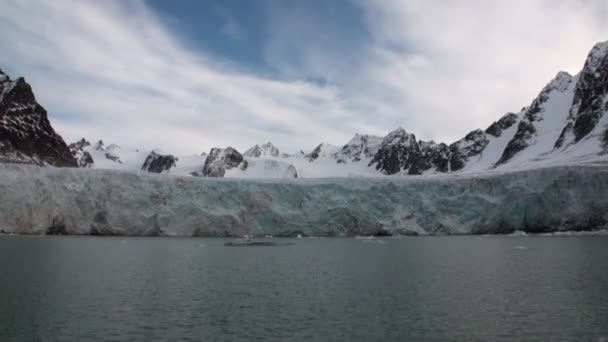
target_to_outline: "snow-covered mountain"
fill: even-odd
[[[78,166],[87,168],[112,169],[205,177],[272,178],[302,178],[391,175],[420,175],[454,173],[469,174],[495,170],[502,171],[527,169],[555,165],[608,162],[608,82],[608,41],[596,45],[589,54],[581,72],[573,76],[561,71],[543,88],[537,97],[519,112],[505,114],[484,130],[476,129],[452,144],[418,140],[413,133],[399,128],[382,137],[358,134],[341,147],[321,142],[312,150],[289,154],[269,142],[251,147],[242,153],[231,147],[214,147],[201,155],[187,156],[176,156],[150,148],[128,148],[118,144],[107,145],[100,140],[94,144],[84,139],[70,145],[71,155],[67,155],[62,139],[52,131],[43,109],[36,103],[29,87],[22,79],[11,81],[5,74],[0,74],[0,133],[5,132],[9,139],[0,134],[0,153],[4,161],[28,162],[61,166]]]
[[[568,230],[595,230],[608,228],[608,82],[608,46],[607,42],[597,44],[589,54],[582,71],[573,76],[561,71],[522,111],[505,114],[484,130],[476,129],[452,144],[419,140],[413,133],[399,128],[382,137],[358,134],[341,147],[321,142],[309,151],[290,154],[270,143],[256,145],[242,153],[231,147],[214,147],[198,155],[178,156],[150,148],[135,148],[99,140],[81,139],[68,147],[51,127],[44,110],[36,101],[29,85],[21,78],[13,81],[0,72],[0,163],[0,232],[70,234],[217,236],[266,235],[283,236],[314,235],[318,236],[416,234],[508,233],[518,230],[535,233]],[[284,178],[278,179],[232,181],[197,177]],[[350,179],[307,179],[295,181],[286,178],[312,178],[358,176]],[[72,166],[66,169],[17,164]],[[153,173],[187,176],[183,177],[157,176]],[[360,177],[390,175],[397,177]]]

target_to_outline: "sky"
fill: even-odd
[[[284,152],[309,151],[321,142],[343,145],[356,133],[384,135],[400,126],[420,139],[451,143],[475,128],[484,128],[508,112],[517,112],[531,101],[561,69],[576,74],[582,67],[587,54],[596,42],[608,40],[608,2],[601,0],[307,0],[176,0],[0,0],[0,68],[14,78],[23,75],[33,88],[38,101],[47,109],[52,124],[68,143],[83,137],[139,148],[158,148],[178,155],[208,152],[210,148],[231,146],[243,151],[255,144],[271,141]]]

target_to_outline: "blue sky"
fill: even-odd
[[[69,141],[84,137],[136,147],[159,148],[177,154],[204,152],[215,146],[234,146],[241,151],[256,143],[271,141],[286,151],[309,150],[321,142],[343,145],[356,133],[383,135],[400,126],[421,138],[452,142],[475,128],[484,128],[507,112],[525,107],[560,69],[576,74],[594,43],[608,39],[608,4],[601,0],[515,0],[511,1],[457,0],[448,2],[436,0],[334,0],[330,1],[260,0],[247,1],[81,0],[1,0],[0,5],[0,67],[14,77],[22,75],[31,83],[40,102],[49,112],[54,127]]]

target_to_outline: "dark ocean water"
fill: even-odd
[[[608,237],[426,237],[366,240],[356,239],[294,239],[295,245],[276,247],[223,247],[227,240],[213,239],[0,236],[0,341],[419,341],[608,341]]]

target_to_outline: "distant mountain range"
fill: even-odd
[[[254,146],[242,153],[233,148],[212,148],[209,152],[191,156],[175,156],[158,150],[129,148],[114,144],[107,145],[101,140],[93,143],[85,139],[68,145],[51,127],[45,109],[36,101],[30,86],[21,78],[12,80],[0,70],[0,162],[24,163],[65,167],[113,169],[205,177],[282,178],[393,175],[420,175],[454,173],[474,173],[495,170],[515,170],[546,166],[604,162],[608,160],[608,52],[608,42],[597,43],[590,52],[581,72],[574,76],[562,71],[544,87],[536,98],[519,112],[505,114],[485,130],[477,129],[456,142],[449,144],[418,140],[415,135],[399,128],[382,137],[357,134],[344,146],[334,146],[322,143],[309,152],[286,154],[270,142]]]

